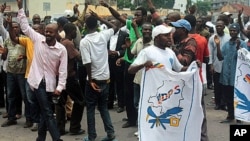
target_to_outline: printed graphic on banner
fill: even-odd
[[[235,111],[235,115],[236,119],[248,122],[250,122],[250,53],[245,49],[243,48],[238,51],[237,65],[236,69],[235,82],[235,91],[234,89],[235,98],[234,103],[236,108]]]
[[[178,73],[171,70],[166,70],[163,65],[159,63],[148,69],[145,69],[142,79],[140,104],[139,105],[139,129],[140,135],[139,140],[142,141],[152,140],[163,141],[169,140],[182,141],[200,141],[201,126],[203,117],[203,113],[201,105],[202,84],[199,75],[199,71],[197,66],[195,62],[189,66],[188,71]]]

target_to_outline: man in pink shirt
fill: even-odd
[[[37,141],[46,141],[46,136],[47,128],[50,133],[53,141],[61,141],[59,132],[57,128],[55,119],[53,115],[52,105],[52,96],[60,96],[61,92],[65,87],[67,75],[67,53],[66,49],[63,45],[56,41],[56,35],[58,32],[58,28],[56,24],[48,24],[45,29],[45,36],[40,34],[35,31],[30,27],[26,16],[22,7],[22,0],[17,0],[18,8],[19,8],[18,15],[18,19],[20,23],[20,26],[24,34],[30,37],[34,44],[34,55],[31,66],[29,75],[28,76],[28,82],[30,86],[34,91],[38,101],[40,108],[41,113],[40,122],[38,126],[38,134]]]

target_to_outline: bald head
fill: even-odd
[[[45,29],[45,35],[47,44],[52,45],[53,45],[54,42],[55,44],[56,38],[58,35],[58,25],[55,23],[50,23],[52,24],[48,24]]]
[[[36,14],[34,14],[32,18],[33,25],[34,24],[40,24],[41,22],[41,20],[40,15]]]

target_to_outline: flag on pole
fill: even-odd
[[[234,102],[235,106],[235,118],[246,122],[250,122],[250,52],[244,48],[241,48],[238,52],[237,63],[236,67],[235,82],[234,96],[235,96]]]
[[[139,125],[139,140],[142,141],[200,141],[201,129],[202,121],[204,116],[203,111],[201,106],[202,86],[201,80],[199,74],[199,69],[197,66],[196,62],[193,62],[187,71],[178,73],[171,70],[166,70],[165,68],[159,67],[152,68],[144,71],[142,78],[141,85],[141,94],[139,106],[139,113],[138,117]]]

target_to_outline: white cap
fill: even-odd
[[[165,34],[170,33],[175,31],[173,27],[169,26],[161,25],[157,25],[159,26],[154,27],[152,31],[152,39],[154,40],[155,37],[161,34]]]
[[[74,14],[72,10],[65,10],[64,12],[64,16],[67,18],[69,18],[73,16]]]
[[[228,12],[223,12],[222,14],[229,16],[232,16],[232,14]]]

